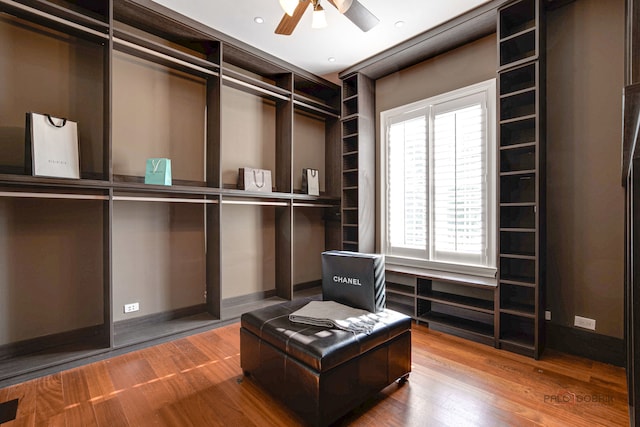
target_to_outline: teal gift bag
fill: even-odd
[[[146,163],[145,184],[165,185],[168,186],[172,185],[171,164],[171,160],[167,158],[149,158]]]

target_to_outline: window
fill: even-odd
[[[489,276],[495,275],[495,118],[495,79],[381,113],[381,201],[382,249],[390,263]]]

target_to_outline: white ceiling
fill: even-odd
[[[311,7],[307,11],[291,36],[277,35],[273,32],[284,14],[277,0],[153,0],[157,3],[174,10],[219,31],[313,73],[335,81],[337,73],[369,57],[483,4],[490,0],[358,0],[378,18],[381,22],[369,32],[363,32],[325,0],[321,3],[326,11],[328,27],[315,30],[311,28]],[[265,22],[257,25],[254,21],[255,16],[263,18]],[[396,29],[395,22],[404,21],[404,26]],[[335,62],[329,62],[330,57],[335,58]]]

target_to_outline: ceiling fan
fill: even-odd
[[[281,6],[286,13],[275,30],[275,34],[287,35],[291,35],[305,12],[309,5],[312,4],[313,10],[312,28],[323,28],[327,26],[324,10],[321,5],[321,0],[279,0]],[[357,0],[325,0],[331,4],[363,31],[367,32],[379,23],[379,19],[375,16]]]

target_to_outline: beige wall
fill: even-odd
[[[275,254],[276,222],[275,208],[247,205],[223,205],[222,210],[222,288],[221,293],[223,299],[258,293],[275,289],[276,253]]]
[[[205,303],[205,258],[204,223],[204,208],[202,204],[125,201],[115,201],[114,206],[113,227],[113,317],[115,321],[173,310]],[[123,309],[125,304],[140,303],[140,311],[125,314]]]
[[[496,77],[497,52],[495,35],[490,35],[479,40],[406,69],[382,78],[376,81],[376,118],[383,111],[396,107],[444,93],[492,78]]]
[[[312,168],[321,171],[319,178],[320,190],[322,193],[325,189],[326,172],[325,174],[325,121],[309,115],[296,112],[294,116],[294,139],[293,166],[293,186],[294,190],[300,190],[302,186],[302,168]]]
[[[276,107],[272,102],[268,102],[257,96],[224,86],[222,94],[222,181],[225,186],[237,186],[238,168],[247,167],[271,170],[272,176],[272,183],[275,187],[276,167],[275,149],[276,145]]]
[[[67,200],[0,198],[0,345],[37,337],[103,324],[103,299],[102,222],[103,202],[91,200]]]
[[[321,280],[322,278],[321,261],[321,254],[325,249],[325,242],[324,238],[325,230],[324,222],[322,218],[324,213],[322,209],[312,208],[295,208],[294,217],[294,238],[293,261],[293,278],[294,284],[304,283]]]
[[[573,327],[573,315],[596,319],[596,333],[623,338],[624,210],[624,191],[621,185],[621,97],[624,73],[624,0],[579,0],[548,14],[548,126],[547,139],[548,239],[547,308],[552,311],[552,323]]]
[[[166,157],[171,159],[172,179],[177,180],[204,181],[206,86],[205,80],[136,58],[127,54],[116,52],[113,59],[113,173],[117,175],[144,176],[147,157]]]
[[[24,167],[24,140],[25,113],[30,111],[67,118],[78,123],[78,135],[83,172],[102,173],[103,115],[103,49],[100,45],[67,36],[50,36],[47,31],[34,30],[16,22],[6,14],[0,17],[0,100],[0,166]]]

